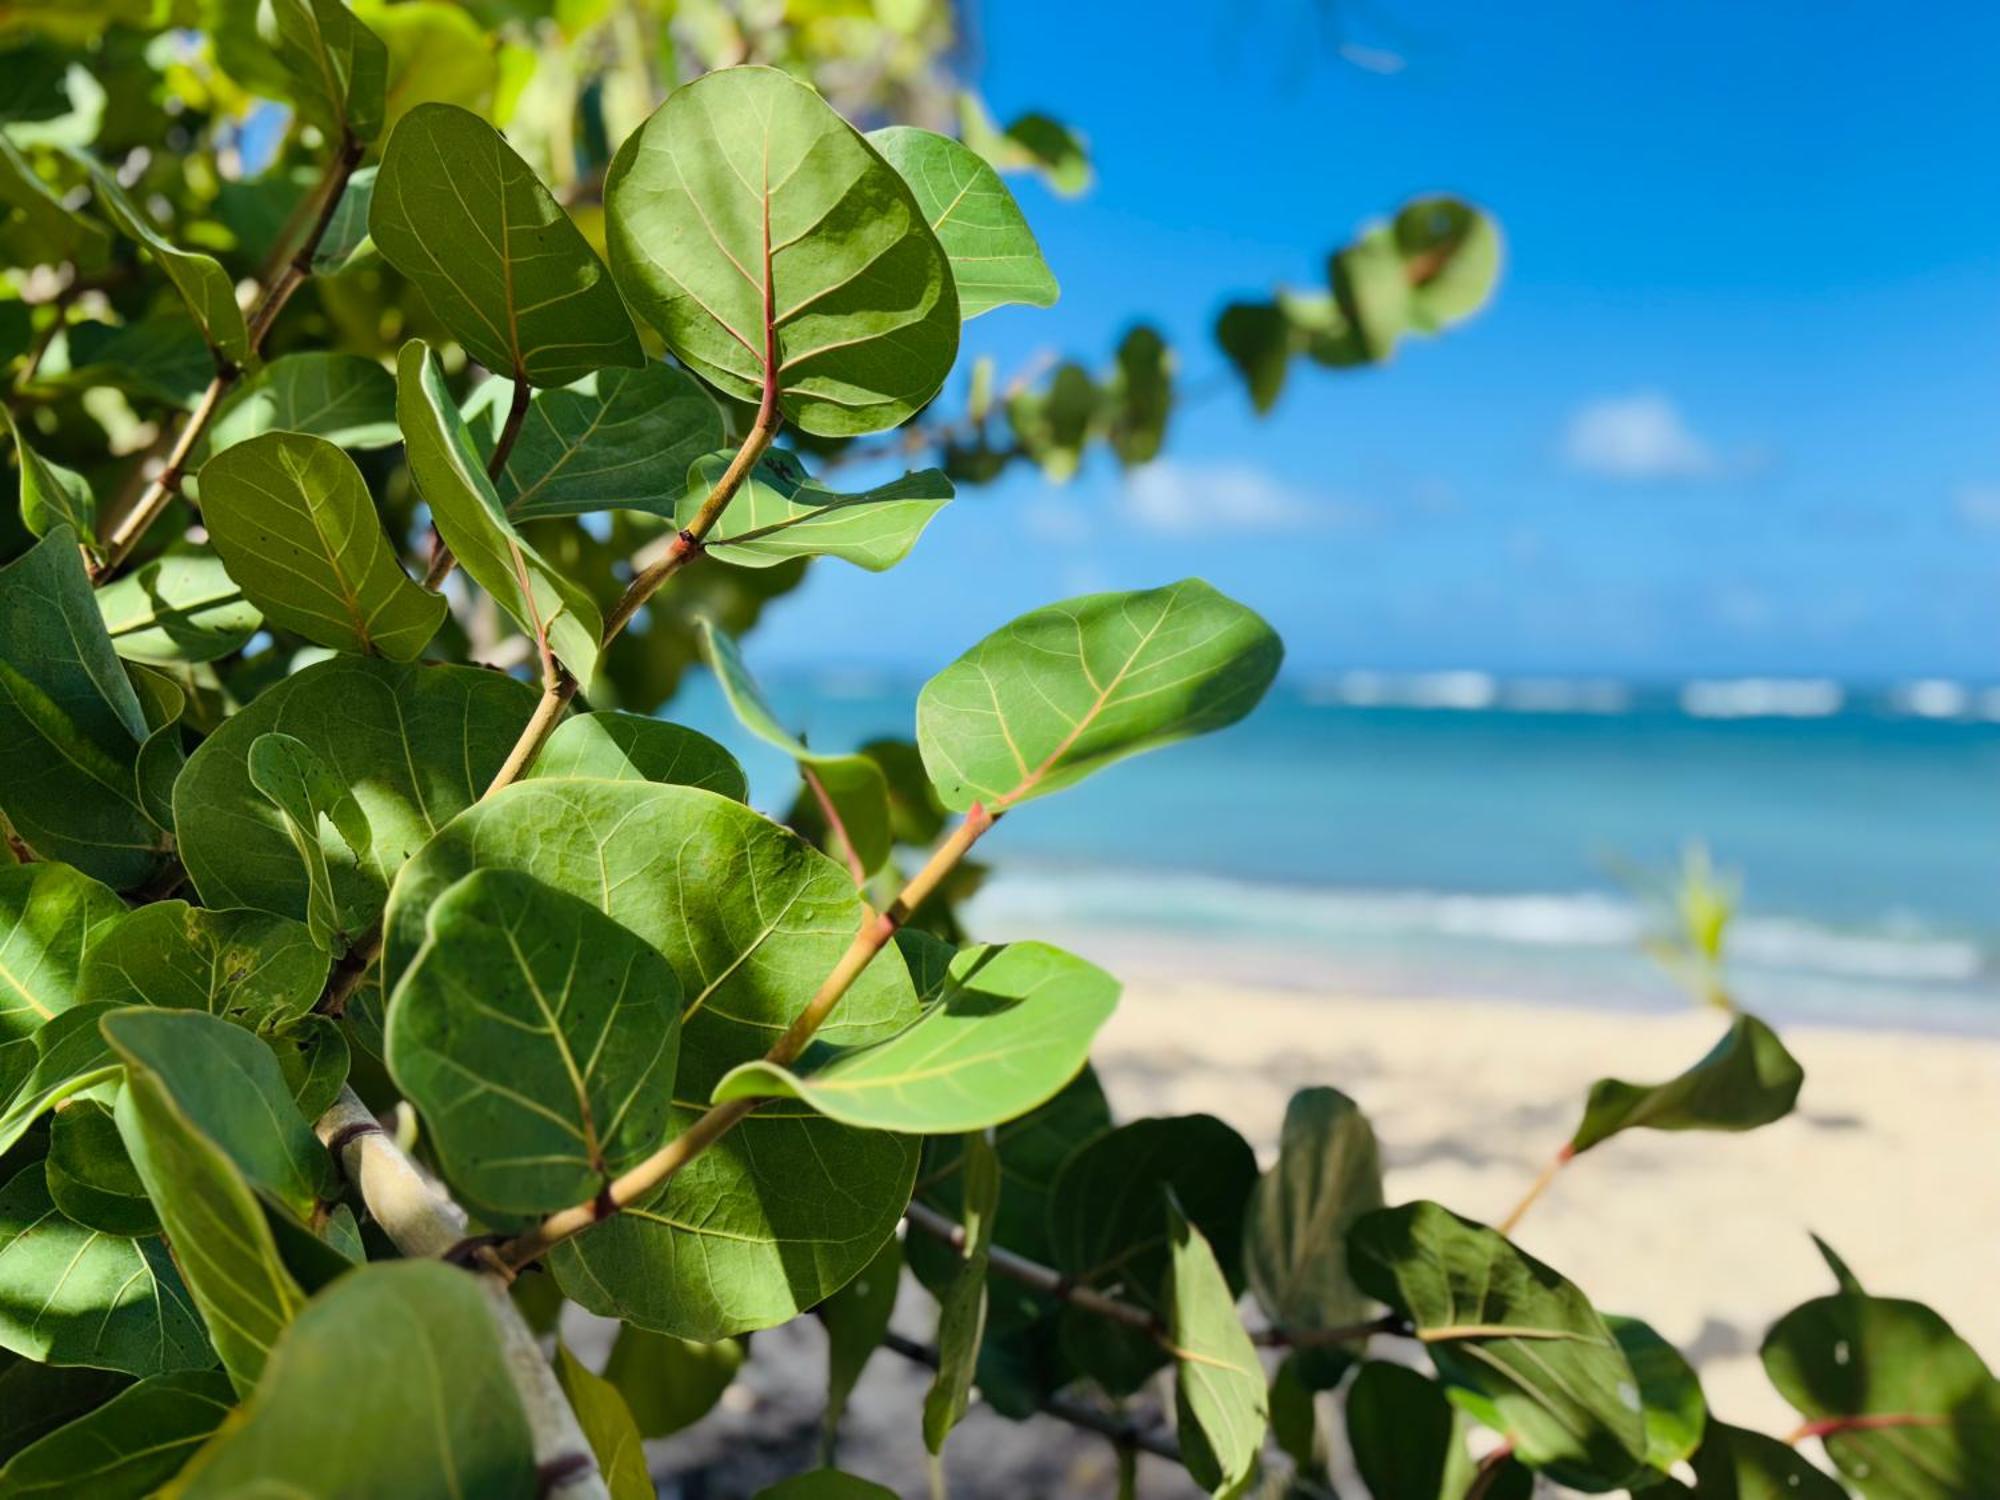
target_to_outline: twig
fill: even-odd
[[[916,909],[958,865],[998,817],[975,803],[952,834],[938,845],[924,866],[882,913],[867,920],[839,962],[783,1036],[766,1054],[766,1060],[782,1065],[793,1063],[845,994]],[[532,1263],[558,1244],[660,1188],[755,1109],[762,1100],[740,1099],[711,1106],[689,1128],[651,1156],[613,1181],[596,1199],[557,1212],[532,1229],[498,1247],[499,1260],[514,1270]]]
[[[1503,1236],[1510,1236],[1528,1212],[1550,1187],[1563,1168],[1576,1155],[1571,1146],[1565,1144],[1531,1184],[1525,1194],[1497,1227]]]
[[[103,557],[92,570],[92,583],[101,585],[121,566],[179,489],[185,467],[223,399],[241,378],[243,369],[218,357],[218,370],[167,452],[165,464],[147,485],[133,506],[118,520],[106,542]],[[364,146],[350,137],[344,140],[321,180],[318,212],[308,236],[258,302],[247,323],[249,353],[254,361],[268,332],[299,285],[311,275],[312,262],[352,174],[362,158]]]
[[[465,1240],[468,1224],[466,1212],[401,1149],[352,1090],[344,1087],[335,1104],[317,1121],[316,1132],[360,1194],[369,1212],[401,1253],[411,1257],[441,1257]],[[528,1420],[543,1495],[573,1500],[609,1500],[609,1492],[584,1434],[536,1338],[512,1302],[504,1276],[477,1269],[473,1273],[493,1315],[507,1368]]]
[[[1171,1348],[1162,1319],[1152,1311],[1077,1282],[1061,1272],[995,1244],[989,1251],[989,1270],[1077,1308],[1136,1329]],[[1375,1334],[1407,1334],[1408,1327],[1402,1318],[1392,1314],[1368,1321],[1329,1329],[1265,1328],[1252,1333],[1253,1342],[1266,1347],[1320,1347],[1361,1341]],[[962,1225],[925,1204],[912,1202],[905,1213],[906,1223],[963,1253],[967,1239]]]
[[[1040,1397],[1038,1405],[1042,1412],[1066,1423],[1102,1435],[1121,1448],[1143,1451],[1176,1463],[1183,1462],[1178,1447],[1168,1436],[1131,1418],[1109,1413],[1059,1394]],[[912,1362],[934,1370],[938,1368],[940,1356],[935,1348],[890,1331],[884,1335],[882,1347]]]

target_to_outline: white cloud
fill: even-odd
[[[1140,529],[1164,535],[1189,535],[1205,531],[1225,531],[1240,534],[1294,532],[1332,524],[1351,523],[1364,517],[1358,508],[1312,497],[1291,488],[1269,471],[1243,463],[1183,464],[1164,459],[1141,468],[1128,478],[1121,507],[1126,518]]]
[[[1961,485],[1954,498],[1959,518],[1969,527],[1982,530],[2000,530],[2000,485],[1987,484]]]
[[[1675,403],[1662,393],[1649,392],[1596,400],[1582,407],[1571,417],[1562,447],[1567,464],[1579,472],[1622,481],[1701,478],[1715,476],[1724,466],[1715,450],[1691,429]]]
[[[1030,502],[1024,509],[1023,522],[1026,530],[1036,541],[1059,546],[1077,546],[1089,540],[1092,533],[1090,521],[1081,509],[1067,501],[1043,498]]]

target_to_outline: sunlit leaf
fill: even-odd
[[[775,69],[740,67],[712,72],[682,87],[620,148],[606,181],[607,230],[612,270],[631,305],[696,373],[738,400],[758,401],[769,373],[784,417],[811,433],[848,436],[895,426],[935,395],[952,366],[958,346],[959,306],[947,257],[903,178],[808,86]]]
[[[699,787],[742,802],[748,795],[747,781],[739,764],[721,745],[699,732],[665,720],[611,710],[572,716],[560,724],[528,773],[527,779],[597,779],[651,782]]]
[[[750,567],[771,567],[798,557],[832,556],[870,571],[884,571],[905,558],[940,509],[954,497],[952,482],[938,469],[923,470],[865,491],[842,495],[813,480],[792,455],[775,452],[761,460],[706,539],[706,545],[723,561]],[[723,475],[733,455],[723,451],[705,456],[693,466],[677,518],[682,525],[691,524],[710,490]]]
[[[1411,201],[1398,212],[1392,226],[1396,246],[1405,261],[1411,286],[1408,302],[1411,325],[1422,332],[1438,332],[1472,315],[1488,301],[1499,276],[1501,256],[1500,233],[1491,218],[1464,201],[1447,197],[1428,197]]]
[[[1791,1445],[1758,1433],[1710,1421],[1701,1447],[1692,1460],[1699,1500],[1847,1500],[1847,1491],[1798,1454]]]
[[[923,1432],[927,1448],[936,1455],[969,1406],[986,1319],[988,1266],[1002,1186],[999,1156],[984,1133],[970,1133],[965,1138],[961,1161],[961,1220],[965,1236],[963,1258],[940,1302],[937,1373],[923,1403]]]
[[[1120,986],[1108,974],[1083,960],[1044,944],[1029,942],[971,948],[954,957],[949,979],[920,1020],[894,1038],[790,1069],[761,1060],[741,1065],[716,1085],[715,1100],[771,1096],[801,1099],[823,1114],[853,1125],[921,1134],[961,1134],[994,1126],[1027,1113],[1056,1094],[1085,1065],[1091,1041],[1116,1004]]]
[[[257,1030],[302,1015],[314,1006],[326,981],[329,961],[303,924],[265,912],[194,907],[183,901],[160,901],[141,906],[120,919],[92,946],[83,966],[83,989],[89,1000],[203,1010]]]
[[[43,536],[56,527],[66,526],[87,544],[96,545],[96,500],[84,476],[42,457],[28,442],[11,408],[4,415],[15,451],[22,518],[31,534]]]
[[[96,204],[122,233],[144,246],[175,287],[210,346],[222,357],[240,366],[249,362],[250,352],[246,321],[236,298],[234,280],[212,255],[177,247],[161,233],[144,210],[135,205],[109,171],[92,157],[77,153],[89,172]]]
[[[202,514],[214,547],[231,575],[272,624],[337,650],[378,654],[400,662],[417,658],[449,612],[445,599],[409,579],[384,533],[372,496],[353,460],[329,440],[292,432],[271,432],[239,442],[210,460],[201,470]]]
[[[87,957],[126,915],[124,905],[110,889],[68,865],[38,862],[0,868],[0,1045],[31,1037],[46,1021],[86,999],[81,980]]]
[[[190,547],[173,551],[115,579],[97,590],[97,603],[114,650],[122,659],[165,666],[210,662],[242,649],[264,622],[262,614],[246,597],[241,587],[210,551]]]
[[[1163,1297],[1176,1366],[1177,1436],[1190,1476],[1214,1496],[1231,1497],[1245,1493],[1254,1474],[1268,1424],[1266,1381],[1255,1348],[1237,1313],[1235,1295],[1206,1239],[1192,1226],[1169,1190],[1166,1211],[1169,1241],[1169,1272]]]
[[[475,1203],[505,1212],[548,1213],[586,1198],[663,1143],[672,1093],[683,996],[676,973],[663,957],[593,904],[516,871],[485,870],[472,873],[445,892],[428,910],[426,942],[398,982],[388,1009],[386,1059],[401,1091],[422,1111],[446,1177]]]
[[[384,152],[370,203],[370,235],[384,258],[422,290],[433,311],[471,355],[495,374],[544,386],[563,386],[606,366],[639,366],[644,359],[630,318],[601,261],[533,171],[491,124],[461,107],[433,103],[410,110],[397,124]]]
[[[208,452],[215,455],[243,441],[274,431],[314,435],[345,449],[374,449],[401,441],[396,422],[395,379],[377,361],[346,353],[306,351],[272,360],[236,388],[218,411],[207,433]]]
[[[927,683],[917,704],[918,739],[927,768],[947,805],[958,810],[982,800],[993,812],[1070,785],[1114,760],[1235,723],[1255,706],[1274,677],[1283,652],[1277,636],[1259,616],[1195,578],[1151,591],[1089,595],[1031,612],[991,635]]]
[[[589,1370],[559,1341],[554,1358],[558,1380],[592,1449],[612,1500],[654,1500],[655,1493],[638,1429],[618,1386]]]
[[[991,165],[969,146],[933,132],[904,125],[871,131],[868,139],[908,182],[927,220],[949,257],[959,300],[961,317],[968,320],[995,307],[1015,303],[1038,307],[1053,306],[1060,292],[1018,204]]]
[[[338,775],[306,742],[288,734],[268,733],[251,743],[247,763],[251,785],[277,808],[308,878],[307,924],[314,942],[330,952],[341,952],[372,923],[379,904],[361,866],[369,853],[370,827],[365,813]]]
[[[1707,1404],[1697,1376],[1685,1358],[1647,1323],[1635,1318],[1607,1315],[1605,1320],[1632,1367],[1644,1418],[1647,1464],[1664,1475],[1693,1454],[1701,1442],[1708,1418]]]
[[[580,681],[587,682],[595,669],[602,621],[591,596],[520,537],[506,515],[477,455],[468,429],[445,389],[435,363],[421,340],[405,343],[398,359],[398,413],[417,490],[431,507],[434,523],[466,573],[497,601],[532,639],[546,632],[553,653]]]
[[[45,1024],[29,1040],[12,1044],[31,1059],[0,1116],[0,1153],[12,1147],[41,1115],[80,1092],[116,1079],[119,1064],[99,1032],[98,1023],[113,1007],[86,1003],[66,1010]]]

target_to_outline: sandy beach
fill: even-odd
[[[1628,1132],[1571,1163],[1523,1222],[1518,1242],[1577,1281],[1601,1308],[1644,1316],[1697,1363],[1713,1409],[1729,1421],[1783,1434],[1798,1420],[1768,1386],[1756,1353],[1766,1328],[1789,1308],[1832,1287],[1807,1231],[1835,1245],[1872,1290],[1928,1301],[1990,1358],[2000,1359],[2000,1303],[1989,1293],[1994,1249],[2000,1242],[2000,1178],[1990,1159],[2000,1132],[2000,1040],[1791,1025],[1782,1032],[1808,1073],[1798,1112],[1746,1136]],[[1372,1117],[1383,1146],[1391,1202],[1426,1196],[1489,1222],[1503,1217],[1574,1126],[1585,1090],[1597,1076],[1665,1077],[1702,1054],[1721,1029],[1716,1013],[1569,1009],[1484,1000],[1344,998],[1337,993],[1279,987],[1268,967],[1250,984],[1221,977],[1217,953],[1078,933],[1062,939],[1119,972],[1127,991],[1095,1054],[1118,1117],[1208,1110],[1230,1120],[1269,1162],[1291,1091],[1328,1083],[1352,1094]],[[821,1331],[809,1319],[767,1336],[722,1407],[699,1431],[655,1449],[656,1475],[707,1471],[708,1494],[744,1494],[810,1455],[825,1369]],[[954,1500],[1112,1494],[1110,1450],[1045,1418],[1023,1428],[976,1407],[946,1450]],[[843,1462],[909,1496],[926,1493],[918,1417],[928,1374],[884,1353],[871,1363],[844,1424]],[[1139,1492],[1156,1500],[1197,1494],[1173,1464],[1144,1461]],[[936,1305],[906,1284],[895,1326],[915,1338],[930,1336]]]
[[[1995,1248],[2000,1245],[2000,1177],[1991,1154],[2000,1134],[2000,1043],[1985,1039],[1788,1025],[1782,1033],[1808,1075],[1794,1116],[1744,1136],[1630,1131],[1573,1161],[1521,1224],[1516,1240],[1578,1282],[1601,1308],[1644,1316],[1697,1363],[1713,1407],[1732,1422],[1783,1432],[1797,1421],[1766,1383],[1756,1353],[1766,1327],[1791,1306],[1831,1289],[1808,1230],[1833,1244],[1872,1291],[1928,1301],[1991,1360],[2000,1358],[2000,1302],[1990,1294]],[[1353,1095],[1372,1118],[1383,1146],[1390,1202],[1429,1197],[1489,1223],[1504,1216],[1573,1127],[1589,1082],[1608,1073],[1643,1081],[1668,1076],[1702,1054],[1722,1029],[1715,1013],[1592,1012],[1481,1001],[1360,1001],[1182,978],[1126,952],[1115,959],[1127,996],[1099,1040],[1098,1065],[1119,1116],[1208,1110],[1232,1121],[1269,1160],[1291,1090],[1326,1083]]]

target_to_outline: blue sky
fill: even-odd
[[[1229,4],[988,0],[979,77],[999,117],[1042,107],[1089,135],[1099,180],[1080,201],[1018,188],[1065,293],[1055,311],[1001,310],[968,326],[967,353],[993,352],[1005,372],[1050,349],[1102,362],[1129,320],[1155,318],[1179,346],[1185,383],[1200,387],[1222,366],[1207,331],[1222,301],[1282,283],[1321,285],[1324,252],[1418,191],[1459,191],[1498,216],[1509,253],[1496,303],[1477,321],[1367,372],[1303,371],[1267,420],[1232,391],[1183,413],[1162,466],[1131,480],[1103,462],[1060,489],[1029,473],[960,496],[904,567],[877,577],[828,563],[756,640],[762,664],[838,661],[932,668],[1017,611],[1085,589],[1141,586],[1199,572],[1264,610],[1285,635],[1294,667],[1599,672],[1668,677],[1725,671],[2000,678],[2000,146],[1991,88],[2000,7],[1792,1],[1499,5],[1462,0],[1380,0],[1342,8],[1351,40],[1401,57],[1400,72],[1370,71],[1330,51],[1305,0]]]

